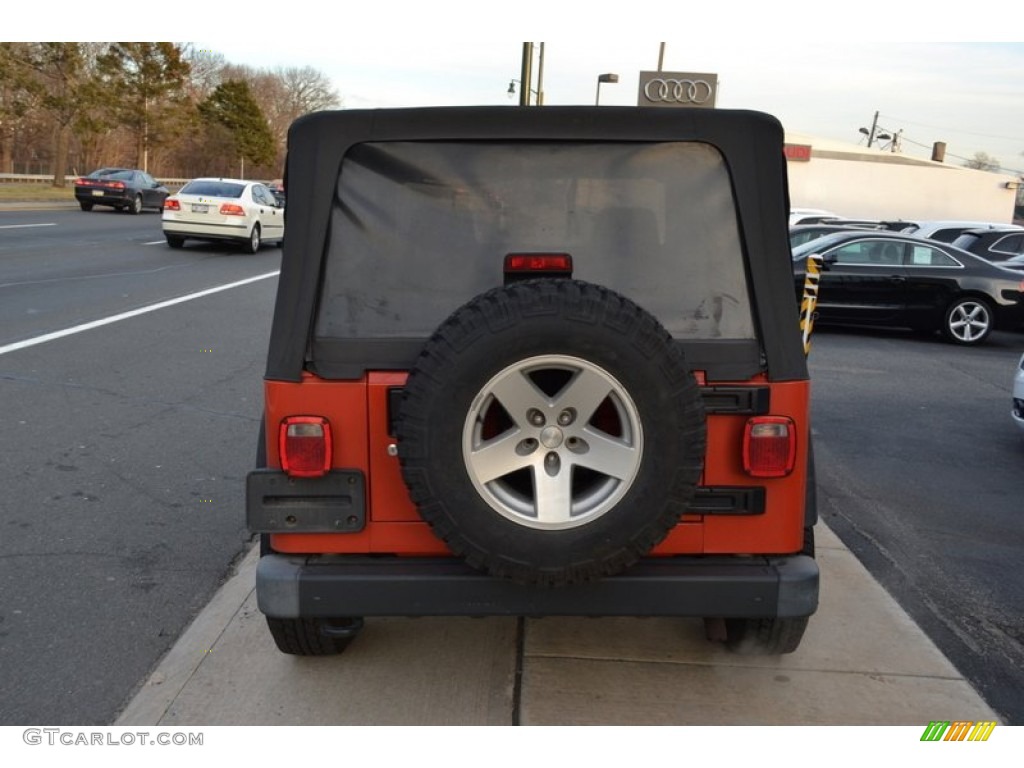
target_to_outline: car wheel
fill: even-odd
[[[807,626],[809,617],[776,617],[751,619],[737,618],[705,618],[705,626],[709,639],[722,642],[729,651],[744,655],[777,655],[791,653],[799,646]],[[804,526],[802,547],[799,554],[815,558],[815,534],[813,524]],[[809,470],[809,483],[813,470],[813,461]]]
[[[725,619],[726,633],[725,647],[733,652],[745,655],[777,655],[791,653],[797,649],[805,632],[808,622],[808,617],[793,618],[741,619]]]
[[[259,224],[255,224],[249,235],[249,239],[246,245],[246,251],[252,254],[256,254],[259,250],[261,242],[261,236]]]
[[[984,341],[993,329],[993,313],[988,303],[982,299],[974,297],[963,297],[954,301],[946,310],[942,330],[947,339],[957,344],[968,345],[978,344]]]
[[[172,235],[165,235],[168,246],[175,249],[179,249],[183,247],[186,238]]]
[[[88,212],[93,209],[93,203],[84,201],[79,201],[79,204],[82,211]]]
[[[705,418],[700,392],[678,346],[653,317],[627,299],[601,287],[573,280],[538,280],[511,285],[485,293],[457,310],[428,341],[408,377],[396,429],[403,476],[419,512],[451,549],[473,567],[520,583],[556,585],[589,581],[622,571],[644,555],[670,531],[689,504],[701,471],[705,446]]]
[[[363,619],[359,617],[332,619],[284,619],[267,617],[268,627],[279,650],[289,655],[312,656],[334,655],[342,652],[359,633],[363,625]],[[265,424],[261,414],[256,450],[255,464],[257,468],[266,467]],[[273,553],[268,534],[261,534],[259,541],[259,553],[260,557]]]
[[[796,650],[802,640],[810,617],[776,617],[751,619],[737,618],[705,618],[705,624],[709,639],[723,642],[726,648],[735,653],[745,655],[777,655],[790,653]],[[815,554],[815,534],[813,524],[804,526],[802,548],[799,554],[813,558]]]
[[[364,621],[360,618],[322,619],[283,619],[267,617],[267,623],[274,641],[281,652],[288,654],[302,656],[320,656],[340,654],[361,631]]]
[[[137,215],[141,213],[143,206],[143,201],[141,195],[136,195],[132,200],[129,206],[124,209],[132,215]]]

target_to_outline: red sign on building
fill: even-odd
[[[811,145],[784,144],[784,154],[787,160],[798,161],[809,161],[811,157]]]

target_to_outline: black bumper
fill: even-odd
[[[130,204],[131,200],[124,193],[116,192],[105,192],[99,195],[95,195],[90,191],[76,192],[75,195],[76,200],[81,203],[90,203],[98,205],[115,206],[125,206]]]
[[[818,604],[819,570],[814,558],[800,555],[784,557],[678,557],[645,559],[620,575],[589,584],[553,588],[520,585],[486,575],[450,558],[412,558],[349,556],[295,556],[272,554],[260,558],[256,579],[259,609],[274,618],[332,618],[366,616],[655,616],[745,618],[800,617],[812,615]]]

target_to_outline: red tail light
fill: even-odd
[[[743,452],[744,470],[753,477],[782,477],[788,475],[794,468],[796,452],[796,441],[795,426],[792,420],[786,417],[763,416],[752,418],[747,422],[744,437]]]
[[[279,451],[282,469],[290,476],[299,477],[321,477],[330,470],[332,456],[331,447],[332,443],[330,425],[324,418],[308,416],[287,417],[280,425],[279,440]]]
[[[164,209],[176,211],[180,210],[180,204],[178,200],[171,198],[166,198],[164,204]]]
[[[241,205],[233,204],[228,204],[226,203],[221,205],[219,211],[221,215],[238,216],[244,216],[245,212]]]
[[[112,182],[106,182],[106,185],[112,188],[117,189],[125,189],[125,184],[120,181],[114,181]]]
[[[573,268],[571,255],[566,253],[512,253],[505,256],[504,271],[508,273],[527,273],[531,272],[544,273],[560,273],[571,274]]]
[[[75,183],[81,186],[94,186],[94,182],[92,180],[84,178],[79,178]]]

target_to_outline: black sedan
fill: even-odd
[[[162,210],[164,201],[169,195],[169,190],[144,171],[119,168],[103,168],[75,181],[75,197],[83,211],[91,211],[95,205],[109,206],[133,214],[139,214],[145,208]]]
[[[994,328],[1010,330],[1024,328],[1024,276],[992,264],[972,254],[947,244],[889,232],[849,232],[828,235],[793,249],[793,265],[798,295],[802,294],[808,254],[817,253],[822,257],[817,312],[817,321],[824,324],[877,325],[912,328],[923,331],[940,331],[951,342],[967,345],[980,344]]]

